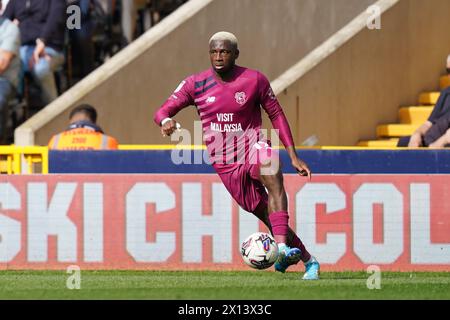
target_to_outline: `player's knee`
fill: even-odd
[[[264,172],[263,167],[261,170],[261,177],[262,181],[266,187],[271,186],[276,184],[277,180],[276,174],[267,172]]]

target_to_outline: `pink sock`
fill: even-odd
[[[301,260],[304,262],[308,262],[311,257],[310,253],[307,251],[304,245],[297,235],[294,232],[294,236],[293,238],[288,245],[291,247],[299,248],[301,251]]]
[[[285,211],[278,211],[280,212],[275,212],[269,215],[269,219],[271,224],[273,234],[276,242],[279,243],[284,243],[286,244],[289,227],[288,224],[289,216],[287,212]]]

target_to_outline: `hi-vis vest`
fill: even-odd
[[[81,128],[76,128],[68,130],[53,136],[50,141],[48,145],[48,149],[59,150],[105,150],[118,149],[118,144],[117,140],[113,138],[95,130],[89,127],[83,127]]]

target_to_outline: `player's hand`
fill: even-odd
[[[180,126],[175,120],[172,120],[168,121],[161,126],[161,134],[164,136],[162,137],[169,136],[176,130],[180,128]]]
[[[310,181],[311,179],[311,172],[309,168],[306,163],[298,158],[294,158],[292,161],[292,165],[301,176],[305,176],[309,178]]]

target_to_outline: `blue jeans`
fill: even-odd
[[[49,61],[45,58],[40,58],[38,62],[30,67],[30,63],[32,60],[35,47],[36,46],[26,45],[20,47],[20,56],[22,63],[23,71],[31,73],[34,79],[38,84],[42,91],[42,100],[46,105],[58,97],[54,76],[54,72],[63,65],[65,59],[63,53],[47,46],[44,51],[52,58]]]
[[[13,93],[13,88],[9,81],[6,79],[0,76],[0,141],[4,140],[5,138],[3,135],[5,134],[6,122],[9,119],[6,119],[6,113],[5,113],[8,102],[11,97]]]

